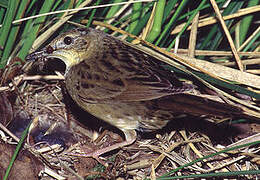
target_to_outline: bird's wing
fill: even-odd
[[[113,99],[114,102],[119,101],[142,101],[154,99],[168,95],[181,93],[193,89],[193,86],[181,82],[176,78],[174,74],[160,65],[160,61],[156,59],[123,44],[118,44],[114,47],[111,41],[109,48],[103,56],[99,59],[94,59],[95,62],[90,63],[89,60],[82,62],[74,67],[72,67],[67,77],[78,77],[81,87],[86,87],[78,93],[86,100],[84,101],[102,102]],[[88,71],[85,66],[90,66]],[[77,73],[77,75],[72,75],[72,73]],[[120,45],[120,49],[116,48]],[[115,43],[121,43],[116,41]]]
[[[141,73],[137,73],[134,75],[135,76],[122,78],[122,82],[125,82],[125,88],[120,94],[113,98],[117,100],[128,101],[141,101],[154,99],[168,95],[173,94],[178,94],[192,89],[192,86],[178,81],[175,77],[174,81],[169,75],[168,79],[164,76],[157,70],[153,70],[153,71],[149,68],[145,68],[143,69],[147,69]],[[169,71],[164,73],[169,74]]]

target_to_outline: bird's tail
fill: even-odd
[[[178,95],[173,95],[164,97],[157,101],[158,105],[161,109],[173,111],[173,113],[180,114],[184,113],[185,114],[189,114],[197,116],[226,117],[237,117],[255,119],[259,119],[260,121],[260,113],[254,113],[254,111],[250,111],[248,108],[245,112],[245,108],[237,105],[233,105],[222,102],[204,97],[188,94],[176,94]],[[216,97],[219,99],[217,96]]]

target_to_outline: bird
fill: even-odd
[[[65,82],[67,91],[74,101],[84,110],[98,118],[118,128],[124,133],[125,139],[124,141],[96,151],[88,154],[89,156],[96,157],[111,151],[134,143],[137,137],[136,131],[154,131],[163,128],[170,121],[174,119],[180,114],[190,114],[200,116],[206,115],[219,116],[228,116],[237,112],[241,112],[240,108],[208,99],[185,93],[193,90],[196,86],[180,81],[175,74],[164,66],[166,64],[152,56],[129,45],[121,40],[99,30],[91,28],[75,28],[57,36],[53,41],[41,50],[28,55],[26,59],[35,61],[38,59],[44,60],[52,58],[57,58],[63,61],[66,66],[65,75]]]

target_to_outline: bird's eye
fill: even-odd
[[[72,42],[72,38],[68,36],[67,35],[64,39],[64,43],[67,45],[70,45]]]

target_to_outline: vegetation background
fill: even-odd
[[[188,75],[192,74],[201,82],[214,89],[227,98],[246,107],[248,113],[254,113],[260,118],[259,98],[260,80],[259,76],[260,72],[260,34],[259,17],[260,9],[259,0],[201,0],[197,1],[183,0],[134,1],[114,0],[105,1],[97,0],[49,0],[45,1],[33,0],[0,0],[0,73],[3,77],[7,67],[24,64],[26,55],[46,45],[51,39],[59,34],[77,26],[92,27],[98,27],[104,31],[136,44],[140,43],[175,59],[181,66],[170,63],[169,67],[174,71]],[[206,174],[205,177],[214,176],[233,176],[260,173],[258,168],[249,169],[245,171],[229,172],[225,174],[216,171],[211,174]],[[254,103],[241,102],[233,93],[242,94],[254,100]],[[173,173],[197,161],[197,160],[175,169]],[[259,143],[259,138],[254,141],[248,141],[248,146]],[[6,84],[2,79],[0,92],[5,90]],[[193,174],[182,178],[197,177],[204,175],[200,173],[199,175]],[[167,52],[174,52],[187,57],[171,54]],[[241,120],[233,123],[247,122],[247,120]],[[259,154],[253,154],[259,158]],[[140,37],[137,40],[134,36]],[[181,178],[176,175],[174,178]],[[135,35],[130,37],[129,34]]]

